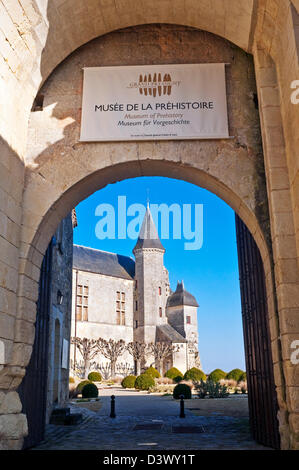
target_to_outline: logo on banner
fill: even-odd
[[[179,81],[172,81],[170,73],[165,73],[163,77],[161,73],[154,73],[153,75],[151,73],[143,75],[141,73],[137,82],[130,83],[129,88],[134,88],[139,89],[139,94],[146,96],[151,96],[155,98],[157,96],[164,96],[162,95],[170,96],[172,92],[172,88],[175,86],[179,86],[181,82]]]

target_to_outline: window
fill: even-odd
[[[88,299],[89,289],[88,285],[78,284],[77,287],[76,311],[76,320],[79,321],[88,321]]]
[[[125,325],[125,292],[123,292],[117,291],[116,296],[116,321],[117,325]]]
[[[162,317],[162,307],[159,307],[159,316]]]
[[[138,320],[135,320],[135,328],[139,327],[138,326]]]
[[[191,316],[187,316],[187,324],[191,324]]]
[[[139,302],[135,301],[135,309],[137,312],[138,308],[138,303]]]
[[[138,283],[136,279],[135,281],[135,289],[137,289],[138,285]]]
[[[161,297],[162,291],[161,287],[158,288],[159,294]]]

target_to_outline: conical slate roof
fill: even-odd
[[[160,240],[148,205],[147,204],[147,209],[143,220],[138,239],[133,251],[140,249],[147,248],[152,248],[162,250],[165,252],[165,250]]]
[[[169,296],[167,302],[167,307],[180,306],[184,305],[197,307],[199,306],[194,296],[185,290],[183,281],[180,283],[178,280],[176,291]]]

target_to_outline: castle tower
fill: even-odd
[[[148,343],[155,342],[156,336],[156,326],[165,324],[167,323],[166,310],[166,303],[169,287],[167,270],[164,268],[163,259],[165,250],[159,238],[149,207],[148,205],[136,245],[133,250],[135,257],[135,289],[134,322],[134,339]]]
[[[178,281],[176,291],[169,296],[167,302],[167,316],[169,324],[188,341],[188,361],[187,368],[196,367],[201,368],[200,360],[198,350],[198,332],[197,311],[199,306],[194,296],[185,290],[184,283]]]

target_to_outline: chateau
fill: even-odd
[[[16,1],[0,0],[0,64],[0,373],[0,449],[17,449],[32,447],[43,440],[48,391],[43,377],[51,354],[56,352],[59,370],[54,372],[54,399],[57,395],[56,377],[65,379],[67,373],[61,348],[69,340],[66,281],[53,285],[55,295],[51,295],[51,240],[61,222],[81,201],[110,184],[136,177],[155,176],[179,179],[210,191],[229,205],[236,214],[238,256],[251,431],[255,441],[276,449],[299,449],[299,380],[298,367],[299,309],[299,176],[298,114],[299,42],[299,0],[137,1],[22,0]],[[190,65],[222,64],[225,74],[221,96],[227,103],[227,137],[202,138],[198,133],[181,138],[153,133],[145,140],[135,135],[144,128],[140,126],[110,126],[110,140],[81,140],[85,72],[88,68],[115,69],[107,89],[112,103],[152,102],[153,95],[143,95],[137,90],[114,88],[119,81],[120,71],[128,67],[147,67],[152,74],[153,67],[180,65],[186,68]],[[78,267],[78,295],[85,276],[98,276],[109,285],[109,311],[107,292],[93,281],[88,285],[88,305],[82,305],[82,319],[77,321],[78,334],[82,326],[92,329],[95,312],[102,322],[101,336],[118,328],[128,329],[133,337],[153,336],[173,325],[174,307],[170,307],[163,278],[163,250],[135,247],[135,270],[120,277],[122,257],[102,254],[110,263],[105,275]],[[147,265],[152,271],[160,266],[159,277],[153,276],[152,295],[154,301],[150,311],[141,303],[148,298]],[[59,348],[49,342],[54,316],[59,321],[60,312],[66,315],[56,332],[61,332]],[[101,301],[92,305],[93,289],[103,289]],[[125,311],[118,307],[117,292],[125,294]],[[159,98],[159,102],[177,102],[176,93]],[[189,90],[183,84],[182,91],[180,102],[189,101]],[[210,93],[198,93],[198,100],[211,100]],[[184,328],[188,327],[185,311],[196,307],[183,306]],[[220,122],[216,108],[211,129]],[[55,258],[64,257],[57,242]],[[101,132],[107,123],[103,120],[96,129]],[[117,325],[117,317],[125,319],[126,325]],[[121,82],[121,88],[129,85],[129,80]],[[129,284],[123,291],[118,283]],[[123,132],[128,140],[118,140]],[[194,85],[201,82],[193,75]],[[212,114],[210,109],[198,114]],[[155,323],[148,318],[155,314]]]
[[[178,282],[175,293],[170,289],[168,272],[163,261],[165,250],[158,236],[149,207],[147,208],[137,242],[133,250],[135,261],[131,258],[86,247],[74,245],[73,258],[73,273],[72,336],[85,337],[92,339],[100,338],[118,340],[123,339],[126,343],[137,341],[146,343],[167,342],[174,346],[174,353],[164,361],[163,372],[174,366],[184,373],[188,369],[194,366],[200,367],[198,349],[197,302],[193,295],[185,290],[183,282]],[[132,356],[126,351],[118,360],[117,370],[136,372],[136,367]],[[79,363],[82,359],[79,352],[72,346],[70,359]],[[155,357],[147,356],[144,366],[155,365]],[[94,360],[98,364],[104,365],[108,361],[99,354]]]

